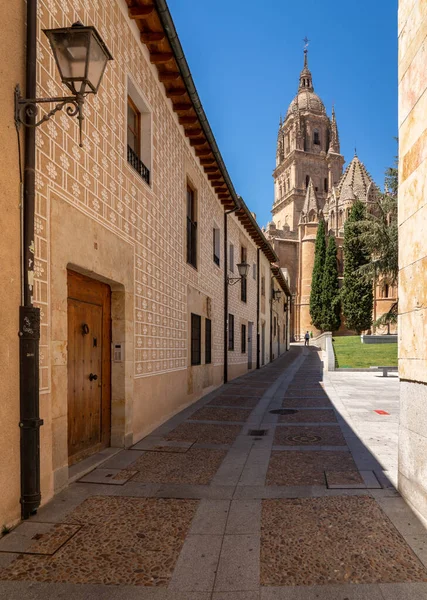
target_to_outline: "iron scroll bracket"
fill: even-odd
[[[75,96],[61,97],[23,98],[21,92],[19,84],[15,88],[15,114],[14,119],[16,128],[19,132],[21,125],[31,128],[36,128],[53,117],[58,112],[64,109],[68,116],[73,117],[77,117],[79,124],[79,144],[82,148],[82,123],[84,119],[83,110],[84,98],[84,94],[76,94]],[[57,105],[44,115],[44,116],[37,120],[39,109],[39,104],[55,104]]]

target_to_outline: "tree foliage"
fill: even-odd
[[[370,253],[370,262],[360,267],[360,273],[374,285],[381,279],[392,286],[396,286],[398,282],[399,267],[398,260],[398,172],[396,159],[395,165],[387,169],[385,175],[385,193],[379,193],[371,210],[366,214],[366,218],[361,223],[361,238]],[[380,326],[386,326],[397,322],[398,306],[397,302],[391,306],[390,310],[379,318],[373,325]]]
[[[370,328],[372,324],[373,298],[373,288],[372,283],[359,268],[370,263],[371,259],[370,250],[363,235],[364,231],[363,224],[367,219],[365,206],[360,200],[356,200],[344,227],[344,242],[343,246],[344,258],[344,280],[341,292],[341,298],[344,315],[348,329],[354,330],[359,333]]]
[[[323,275],[326,251],[325,228],[325,224],[323,220],[321,220],[318,227],[315,245],[315,255],[312,276],[310,299],[310,315],[312,323],[317,329],[321,329],[323,312],[322,297]]]
[[[321,329],[325,331],[335,331],[339,329],[341,322],[340,314],[341,312],[341,305],[339,287],[337,261],[337,249],[335,239],[332,235],[329,239],[326,254],[322,284],[322,293],[321,298],[323,310],[322,317]]]

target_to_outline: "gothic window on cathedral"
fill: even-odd
[[[320,145],[320,135],[318,130],[316,129],[314,130],[313,143],[316,145]]]
[[[309,175],[306,175],[305,184],[306,188],[308,188],[310,179]]]
[[[324,178],[324,192],[328,192],[328,179],[326,178]]]
[[[389,294],[390,292],[388,283],[383,286],[383,295],[382,293],[383,298],[389,298]]]

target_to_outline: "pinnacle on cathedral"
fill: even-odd
[[[314,185],[312,179],[310,178],[306,193],[304,205],[302,210],[300,219],[300,223],[318,222],[321,214],[321,210],[319,206],[317,197]]]

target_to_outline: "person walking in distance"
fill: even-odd
[[[309,342],[310,336],[308,331],[307,330],[304,337],[305,341],[305,346],[309,346]]]

